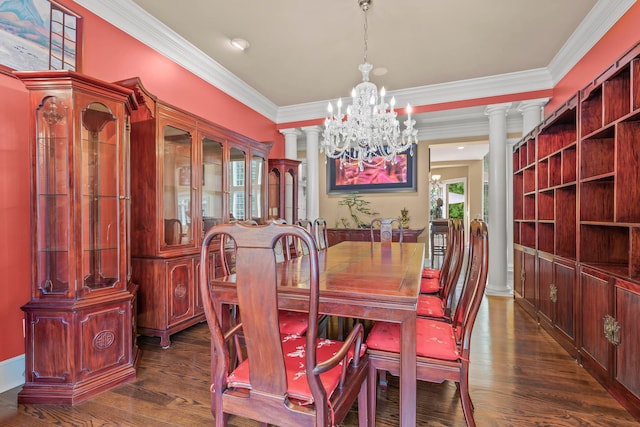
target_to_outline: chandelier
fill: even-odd
[[[342,99],[338,99],[335,112],[331,103],[329,103],[320,149],[329,159],[339,159],[341,168],[346,164],[356,164],[362,172],[365,166],[377,166],[388,162],[395,165],[397,155],[408,150],[413,156],[413,144],[417,143],[417,131],[414,127],[416,121],[411,119],[411,106],[407,105],[406,110],[408,117],[404,122],[405,128],[401,132],[395,109],[395,97],[391,98],[388,105],[385,101],[385,89],[381,88],[379,96],[376,85],[369,81],[369,74],[373,67],[367,60],[367,28],[367,12],[371,5],[371,0],[357,0],[364,14],[364,63],[358,67],[362,74],[362,81],[351,92],[352,104],[346,108],[346,116],[342,112]]]

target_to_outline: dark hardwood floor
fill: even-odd
[[[473,334],[470,389],[475,408],[475,418],[479,426],[635,426],[639,424],[581,367],[510,298],[485,297]],[[140,343],[142,354],[136,380],[74,407],[39,405],[16,405],[19,387],[0,394],[0,426],[194,426],[213,425],[209,403],[209,352],[208,329],[203,323],[172,336],[172,346],[167,351],[160,348],[159,339],[142,337]],[[464,426],[464,421],[455,385],[451,383],[433,384],[420,382],[417,391],[418,408],[417,421],[419,426]],[[388,389],[378,395],[378,426],[398,426],[398,380],[390,377]],[[255,422],[231,417],[230,426],[257,426]],[[357,426],[357,413],[353,410],[344,425]]]

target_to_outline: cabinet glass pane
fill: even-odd
[[[164,183],[164,194],[163,198],[164,204],[164,241],[166,245],[179,245],[193,242],[193,231],[191,222],[192,196],[192,187],[191,183],[192,173],[192,139],[190,134],[183,130],[168,125],[163,128],[164,142]]]
[[[108,107],[99,103],[91,103],[82,111],[82,147],[81,170],[82,214],[82,274],[84,286],[93,289],[113,286],[119,279],[119,227],[117,179],[118,173],[118,159],[117,146],[118,142],[117,121]]]
[[[289,170],[285,174],[285,218],[288,224],[294,224],[293,218],[294,218],[293,214],[294,210],[293,201],[293,195],[294,179],[293,175]]]
[[[242,150],[235,148],[230,148],[229,179],[229,200],[230,220],[245,220],[245,154]]]
[[[280,177],[279,170],[274,168],[269,173],[269,181],[268,204],[269,208],[268,213],[268,219],[281,218],[280,211]]]
[[[69,105],[65,105],[64,101],[56,97],[46,97],[37,111],[36,127],[37,141],[36,164],[36,190],[37,196],[36,217],[37,283],[44,293],[63,293],[69,289],[69,278],[68,257],[70,233],[68,227],[70,194],[69,183],[69,157],[67,141],[70,137],[67,133],[68,111]]]
[[[251,172],[251,192],[252,196],[251,199],[251,216],[253,220],[260,222],[262,218],[263,207],[262,186],[264,174],[264,158],[255,155],[252,157]]]
[[[203,233],[205,233],[213,226],[222,222],[223,182],[223,147],[221,143],[212,140],[205,137],[202,141],[202,154],[203,164],[202,187],[202,205]]]

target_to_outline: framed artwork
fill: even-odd
[[[0,0],[0,67],[5,73],[12,70],[29,71],[58,70],[62,69],[74,71],[80,71],[80,63],[81,17],[52,0],[28,0],[22,1]]]
[[[348,193],[368,193],[398,191],[416,191],[416,149],[411,156],[408,151],[396,156],[396,163],[384,162],[382,158],[374,158],[374,166],[365,166],[361,172],[356,162],[345,164],[341,167],[339,159],[327,159],[327,194]]]

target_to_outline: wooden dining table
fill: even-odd
[[[416,426],[416,309],[425,252],[425,243],[392,243],[343,241],[319,253],[320,278],[319,313],[343,317],[400,323],[401,328],[400,411],[400,426]],[[308,309],[309,270],[308,255],[277,263],[279,286],[278,291],[279,309],[304,311]],[[221,306],[235,303],[235,275],[211,280],[211,294],[217,313],[225,313]]]

